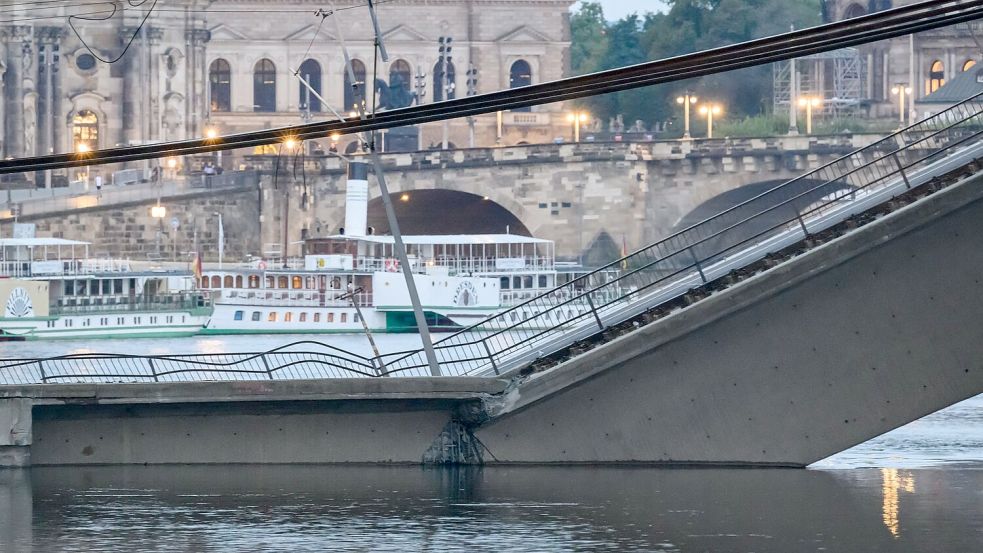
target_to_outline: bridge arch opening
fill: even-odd
[[[810,179],[803,179],[794,181],[773,180],[745,185],[722,193],[700,204],[677,222],[670,233],[675,234],[702,222],[707,230],[700,230],[700,238],[709,237],[693,250],[702,258],[708,258],[745,243],[761,239],[785,229],[789,221],[795,221],[796,213],[808,218],[810,211],[819,206],[833,200],[848,200],[855,187],[844,181],[825,181]],[[715,216],[739,205],[732,215],[711,220]],[[764,196],[758,197],[773,189],[777,190]]]
[[[493,234],[509,233],[526,236],[532,235],[524,223],[510,211],[501,205],[486,197],[464,192],[440,189],[409,190],[390,194],[401,232],[408,235]],[[370,200],[368,207],[368,224],[376,234],[391,234],[381,196]]]

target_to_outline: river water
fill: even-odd
[[[451,551],[882,552],[983,552],[983,399],[980,395],[818,463],[806,470],[764,469],[593,467],[488,467],[476,469],[426,469],[415,467],[313,466],[53,467],[0,471],[0,551]],[[2,344],[3,358],[88,351],[132,351],[169,353],[269,349],[293,339],[284,336]],[[380,336],[385,350],[414,348],[417,337]],[[368,351],[363,337],[332,336],[332,345]]]

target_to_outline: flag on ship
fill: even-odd
[[[195,278],[196,288],[200,283],[202,275],[202,263],[200,253],[196,252],[195,255],[192,266],[192,270]]]

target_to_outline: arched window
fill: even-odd
[[[229,63],[223,59],[216,59],[211,63],[209,71],[210,95],[210,111],[215,112],[226,112],[231,111],[231,69]]]
[[[89,110],[79,110],[72,119],[72,134],[74,147],[76,151],[90,151],[98,149],[98,143],[99,125],[98,116],[93,112]]]
[[[926,95],[937,90],[945,84],[944,64],[941,60],[935,60],[932,64],[930,69],[929,76],[926,86]]]
[[[276,109],[276,71],[274,63],[267,59],[262,59],[254,66],[254,87],[253,108],[255,112],[274,112]]]
[[[347,70],[344,70],[344,110],[349,111],[356,110],[356,106],[365,104],[365,83],[366,71],[365,66],[360,60],[352,60],[351,63],[355,79],[355,83],[352,83]]]
[[[319,95],[321,94],[321,67],[319,63],[312,59],[308,59],[301,64],[299,70],[299,75],[307,81],[311,88]],[[302,112],[308,109],[308,97],[309,99],[311,112],[320,112],[322,108],[320,100],[313,94],[302,84],[300,84],[299,97],[299,105]]]
[[[399,59],[390,64],[389,75],[389,84],[390,90],[398,88],[407,93],[409,92],[412,78],[412,72],[410,64],[404,60]]]
[[[444,74],[442,64],[438,61],[433,70],[433,98],[435,102],[444,100]],[[456,74],[453,62],[447,62],[447,84],[452,85],[455,81]],[[455,91],[454,86],[449,86],[448,89],[447,99],[455,99]]]
[[[218,275],[213,275],[211,278],[211,288],[221,288],[221,279]]]
[[[962,67],[961,71],[965,72],[976,65],[976,60],[970,59],[966,61],[965,61]]]
[[[850,19],[866,15],[866,10],[860,5],[856,3],[851,4],[844,10],[843,19]]]
[[[209,277],[207,276],[202,276],[201,279],[201,288],[209,288]]]
[[[235,277],[235,288],[242,288],[243,286],[243,278],[240,274]]]
[[[527,61],[521,59],[514,62],[510,69],[510,77],[509,82],[510,88],[516,88],[526,86],[532,84],[532,76],[531,67]],[[526,112],[531,111],[531,107],[515,108],[511,111],[520,112]]]

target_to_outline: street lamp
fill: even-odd
[[[684,129],[683,140],[691,140],[690,127],[690,109],[691,105],[695,105],[698,101],[697,97],[692,95],[687,92],[687,93],[676,98],[677,103],[683,105],[684,111]]]
[[[219,134],[218,130],[214,127],[207,127],[205,130],[205,137],[209,142],[218,143]],[[216,159],[216,165],[221,168],[222,165],[222,151],[218,149],[215,153]]]
[[[155,240],[156,248],[156,255],[162,260],[162,247],[161,243],[163,230],[163,218],[166,217],[166,208],[160,204],[160,199],[158,195],[157,205],[151,207],[151,217],[158,220]]]
[[[700,107],[699,113],[707,118],[708,125],[707,138],[712,140],[713,136],[713,116],[722,114],[722,108],[719,104],[707,103]]]
[[[222,218],[222,214],[218,212],[213,212],[213,216],[214,215],[218,216],[218,225],[219,229],[218,238],[219,270],[222,270],[223,266],[224,248],[224,227]]]
[[[799,107],[806,107],[806,135],[812,134],[812,120],[813,108],[821,106],[822,101],[819,97],[811,96],[804,96],[799,98],[798,103]]]
[[[568,113],[567,118],[568,122],[573,123],[574,127],[574,143],[580,143],[580,129],[581,123],[586,123],[590,119],[590,114],[586,112],[574,112]]]
[[[899,96],[899,121],[902,129],[905,125],[905,117],[906,95],[910,95],[912,93],[912,89],[904,83],[897,83],[891,90],[892,95]]]

